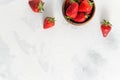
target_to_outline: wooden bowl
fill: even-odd
[[[72,20],[68,20],[66,16],[66,12],[65,3],[66,2],[65,0],[62,6],[62,12],[64,17],[67,22],[73,25],[79,26],[87,23],[92,19],[95,13],[95,2],[92,0],[89,1],[93,2],[93,6],[92,11],[90,14],[89,18],[88,18],[83,22],[76,22]]]

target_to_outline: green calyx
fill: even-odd
[[[71,3],[76,1],[74,0],[70,0]]]
[[[86,14],[85,13],[85,17],[86,19],[90,17],[90,15]]]
[[[66,16],[66,19],[69,21],[72,19],[68,16]]]
[[[101,23],[103,24],[101,25],[111,26],[112,24],[108,21],[104,19]]]
[[[55,18],[49,17],[47,17],[47,20],[50,22],[55,22]]]
[[[80,0],[70,0],[71,4],[72,2],[76,2],[80,3]]]
[[[43,5],[44,7],[44,2],[41,1],[39,4],[38,8],[40,12],[43,11],[44,11]]]
[[[74,0],[79,3],[80,3],[81,0]]]
[[[89,5],[92,6],[93,6],[94,3],[89,0],[88,1]]]

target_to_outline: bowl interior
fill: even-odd
[[[93,2],[93,6],[92,11],[90,14],[90,17],[88,18],[83,22],[76,22],[72,20],[68,20],[66,17],[66,13],[65,2],[66,2],[65,0],[62,6],[62,12],[64,17],[66,21],[74,25],[82,25],[88,22],[93,18],[95,11],[95,4],[93,0],[89,0],[92,2]]]

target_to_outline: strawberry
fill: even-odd
[[[71,3],[71,0],[66,0],[65,3],[65,9],[68,8]]]
[[[30,0],[29,3],[30,6],[33,11],[37,13],[43,11],[44,9],[43,8],[44,2],[41,0]]]
[[[79,4],[77,2],[73,1],[66,10],[66,16],[70,18],[75,18],[77,15]]]
[[[102,21],[101,30],[104,38],[105,37],[106,37],[111,30],[111,25],[109,21],[105,20]]]
[[[73,20],[73,21],[78,22],[84,22],[89,16],[84,13],[78,13],[78,14]]]
[[[43,28],[46,29],[54,26],[55,24],[55,18],[50,17],[46,17],[44,21],[44,23]]]
[[[72,2],[78,2],[79,3],[83,0],[65,0],[65,8],[68,8],[69,6]]]
[[[93,3],[91,1],[87,0],[84,0],[80,3],[78,11],[81,12],[87,12],[91,11],[93,7]]]
[[[85,13],[89,15],[90,14],[92,13],[92,9],[91,11],[85,12]]]

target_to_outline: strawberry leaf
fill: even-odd
[[[49,17],[46,19],[50,22],[55,22],[55,18]]]
[[[89,0],[88,1],[90,6],[93,6],[94,3]]]
[[[66,16],[66,19],[69,21],[72,19],[68,16]]]
[[[41,1],[39,4],[38,8],[41,12],[44,11],[43,5],[44,7],[44,2]]]
[[[101,25],[112,26],[112,24],[108,21],[104,19],[101,23],[103,24]]]

